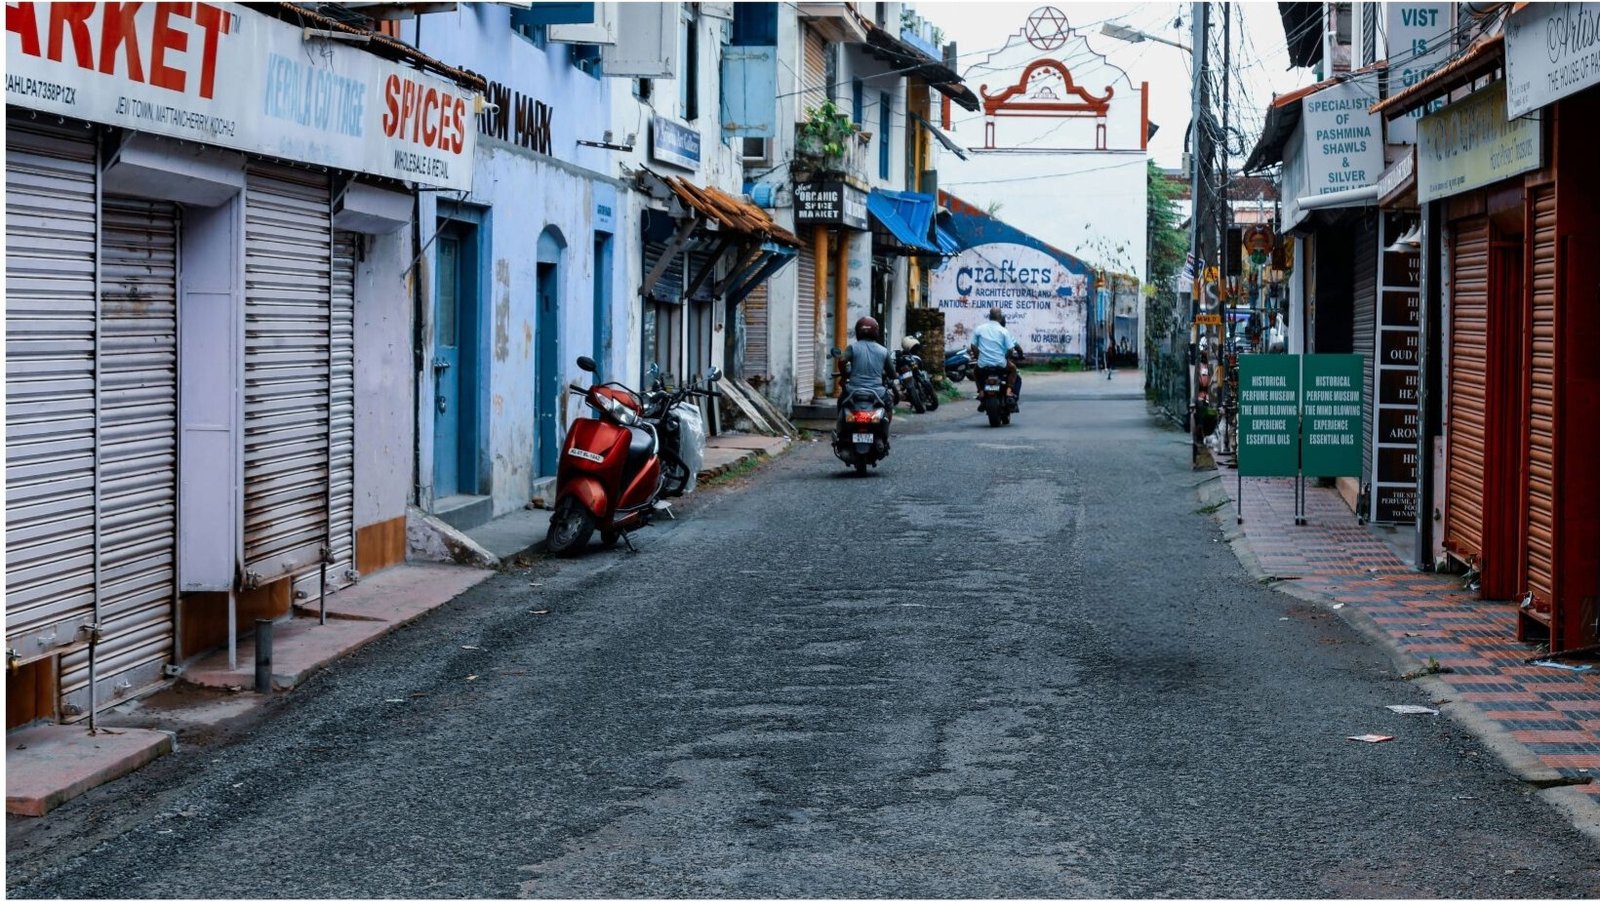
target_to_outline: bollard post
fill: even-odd
[[[255,634],[255,692],[265,694],[272,694],[272,655],[273,621],[266,619],[257,619]]]

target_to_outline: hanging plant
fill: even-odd
[[[859,132],[859,126],[831,100],[827,100],[819,107],[806,107],[806,120],[798,124],[795,145],[795,164],[801,168],[817,171],[842,171],[844,159],[850,138]]]

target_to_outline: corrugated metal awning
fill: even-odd
[[[1481,38],[1456,59],[1435,70],[1425,78],[1369,108],[1369,112],[1392,119],[1416,109],[1445,93],[1468,84],[1502,66],[1504,59],[1504,32]]]
[[[929,195],[910,192],[893,192],[879,189],[872,192],[868,197],[867,206],[869,214],[881,224],[899,241],[909,247],[932,254],[938,254],[940,249],[930,242],[928,235],[934,214],[934,198]]]
[[[776,223],[767,213],[753,203],[731,195],[716,188],[696,185],[685,178],[677,176],[664,176],[645,170],[644,175],[661,181],[686,205],[704,215],[721,228],[791,247],[798,247],[800,243],[796,236]]]

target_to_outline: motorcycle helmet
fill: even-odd
[[[864,316],[855,323],[855,335],[858,340],[877,340],[879,336],[879,326],[876,320],[870,316]]]
[[[907,353],[914,352],[920,343],[914,336],[907,335],[903,339],[901,343],[902,350]]]

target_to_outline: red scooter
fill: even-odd
[[[663,479],[655,428],[641,417],[643,402],[638,394],[618,383],[604,383],[586,389],[576,385],[571,388],[585,396],[587,404],[600,413],[600,418],[575,420],[567,435],[558,465],[555,502],[547,536],[547,546],[556,555],[571,556],[582,550],[597,529],[605,546],[611,546],[627,532],[648,525],[655,511]],[[578,367],[592,374],[598,371],[595,362],[586,356],[577,358]]]

